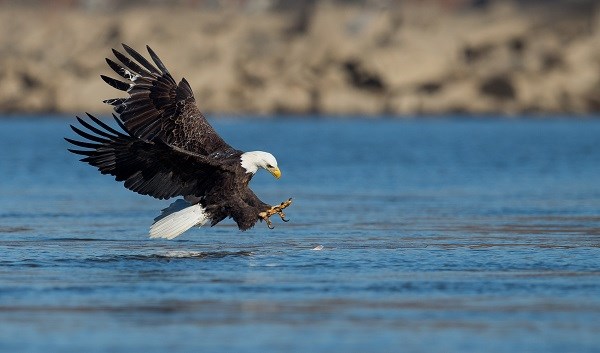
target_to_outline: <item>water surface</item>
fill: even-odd
[[[600,120],[416,120],[218,120],[213,123],[226,140],[242,150],[268,150],[277,156],[283,175],[279,181],[264,172],[254,178],[251,186],[263,200],[275,204],[293,196],[289,223],[276,222],[274,231],[261,224],[242,234],[230,220],[212,228],[195,229],[172,241],[147,239],[150,221],[169,203],[134,194],[69,154],[62,136],[71,136],[65,119],[1,119],[0,125],[0,352],[196,352],[200,351],[371,352],[594,352],[600,343]]]

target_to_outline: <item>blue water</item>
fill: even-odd
[[[244,150],[266,150],[275,153],[284,176],[278,181],[263,171],[251,184],[261,198],[273,205],[293,196],[294,202],[287,212],[290,223],[275,222],[274,231],[261,224],[241,234],[229,220],[213,228],[194,229],[173,241],[147,239],[147,230],[154,217],[168,203],[132,193],[66,152],[69,119],[22,119],[0,119],[0,352],[458,352],[599,352],[600,343],[600,120],[372,120],[247,120],[225,119],[214,121],[215,128],[233,145]]]

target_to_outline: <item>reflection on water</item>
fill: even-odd
[[[67,154],[62,137],[69,134],[66,120],[5,120],[0,123],[0,265],[0,351],[127,352],[202,351],[370,352],[411,351],[436,352],[595,351],[600,343],[600,121],[355,121],[303,120],[219,121],[214,125],[236,148],[268,150],[276,155],[285,176],[277,182],[264,172],[253,180],[253,189],[265,200],[274,204],[293,196],[295,201],[287,213],[292,220],[269,231],[263,224],[241,234],[231,222],[190,231],[174,241],[148,240],[147,227],[166,203],[132,193]]]

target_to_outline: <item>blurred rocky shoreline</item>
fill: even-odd
[[[223,8],[202,11],[185,7],[131,7],[119,11],[70,8],[0,6],[0,19],[3,29],[0,39],[0,113],[106,113],[111,110],[102,101],[119,95],[99,78],[100,74],[112,74],[103,58],[112,56],[110,49],[125,43],[141,51],[147,43],[156,51],[177,80],[185,76],[192,86],[200,108],[208,113],[237,114],[345,114],[358,115],[497,114],[584,114],[600,112],[600,6],[566,8],[541,6],[524,8],[509,2],[499,2],[483,8],[448,10],[435,5],[411,4],[381,8],[318,3],[295,11],[239,11]]]

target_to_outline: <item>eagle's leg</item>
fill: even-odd
[[[267,210],[259,213],[259,217],[266,222],[269,229],[273,229],[274,227],[271,222],[270,217],[275,214],[278,214],[280,217],[284,222],[288,222],[290,220],[285,218],[286,217],[284,213],[283,214],[283,209],[287,208],[292,202],[291,198],[286,201],[282,202],[280,205],[274,206]]]
[[[270,209],[269,211],[264,211],[259,213],[259,217],[261,218],[261,222],[263,219],[266,223],[269,229],[274,229],[274,225],[273,227],[272,222],[269,217],[273,214],[269,214]]]

